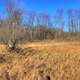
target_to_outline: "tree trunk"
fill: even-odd
[[[12,51],[16,49],[16,41],[12,41],[10,40],[7,45],[7,47],[8,51]]]

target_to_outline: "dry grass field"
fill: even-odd
[[[15,52],[7,52],[5,48],[5,45],[0,45],[0,80],[80,80],[80,43],[78,42],[59,42],[47,41],[43,42],[45,41],[41,42],[34,42],[26,44],[18,45],[20,48],[21,49],[17,49],[17,52],[13,51]]]

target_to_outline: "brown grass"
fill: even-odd
[[[21,47],[20,51],[17,52],[19,53],[13,52],[8,52],[5,50],[5,46],[4,45],[0,45],[0,80],[80,80],[80,73],[79,75],[80,71],[80,43],[78,42],[59,42],[47,41],[49,42],[45,41],[47,42],[33,42],[33,43],[18,45]]]

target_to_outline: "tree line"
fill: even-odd
[[[67,18],[65,21],[64,18],[65,18],[63,9],[59,9],[57,10],[55,15],[53,16],[51,16],[47,13],[43,13],[29,12],[24,15],[27,15],[23,17],[24,11],[24,10],[21,5],[16,6],[15,1],[13,3],[13,0],[6,0],[5,4],[4,6],[6,11],[7,17],[6,19],[0,19],[0,42],[2,42],[8,45],[9,46],[14,45],[18,42],[30,41],[39,40],[79,40],[80,38],[80,12],[80,8],[79,10],[75,10],[75,11],[71,9],[68,9],[67,14]],[[66,30],[68,31],[65,31]]]

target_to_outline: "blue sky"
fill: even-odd
[[[24,5],[26,12],[28,10],[29,11],[42,12],[47,12],[51,14],[52,15],[55,13],[58,8],[63,8],[65,12],[66,12],[68,8],[77,9],[79,9],[80,7],[80,0],[20,0],[18,1],[22,1]],[[0,14],[3,13],[4,13],[3,6],[4,6],[4,2],[7,0],[0,0]]]
[[[67,16],[67,11],[68,9],[72,9],[75,10],[80,9],[80,0],[24,0],[25,4],[24,2],[26,9],[26,10],[33,11],[41,13],[42,12],[46,12],[50,14],[52,16],[54,16],[56,14],[56,10],[61,8],[62,9],[64,10],[64,20],[66,21],[65,24],[65,29],[63,30],[67,31],[67,26],[66,28],[67,24],[67,18],[66,14]]]
[[[80,0],[23,0],[27,10],[30,10],[38,12],[47,12],[51,14],[51,15],[57,10],[55,9],[62,8],[63,8],[66,13],[66,10],[69,8],[75,9],[79,9],[80,7]]]
[[[19,0],[19,3],[21,1],[23,3],[25,10],[25,15],[27,11],[32,11],[40,13],[45,12],[49,13],[52,17],[52,14],[54,16],[56,12],[56,10],[62,8],[64,11],[64,19],[68,19],[66,17],[67,10],[70,8],[74,10],[79,9],[80,9],[80,0],[23,0]],[[6,12],[4,10],[4,2],[7,0],[0,0],[0,15],[3,15],[5,18]]]

